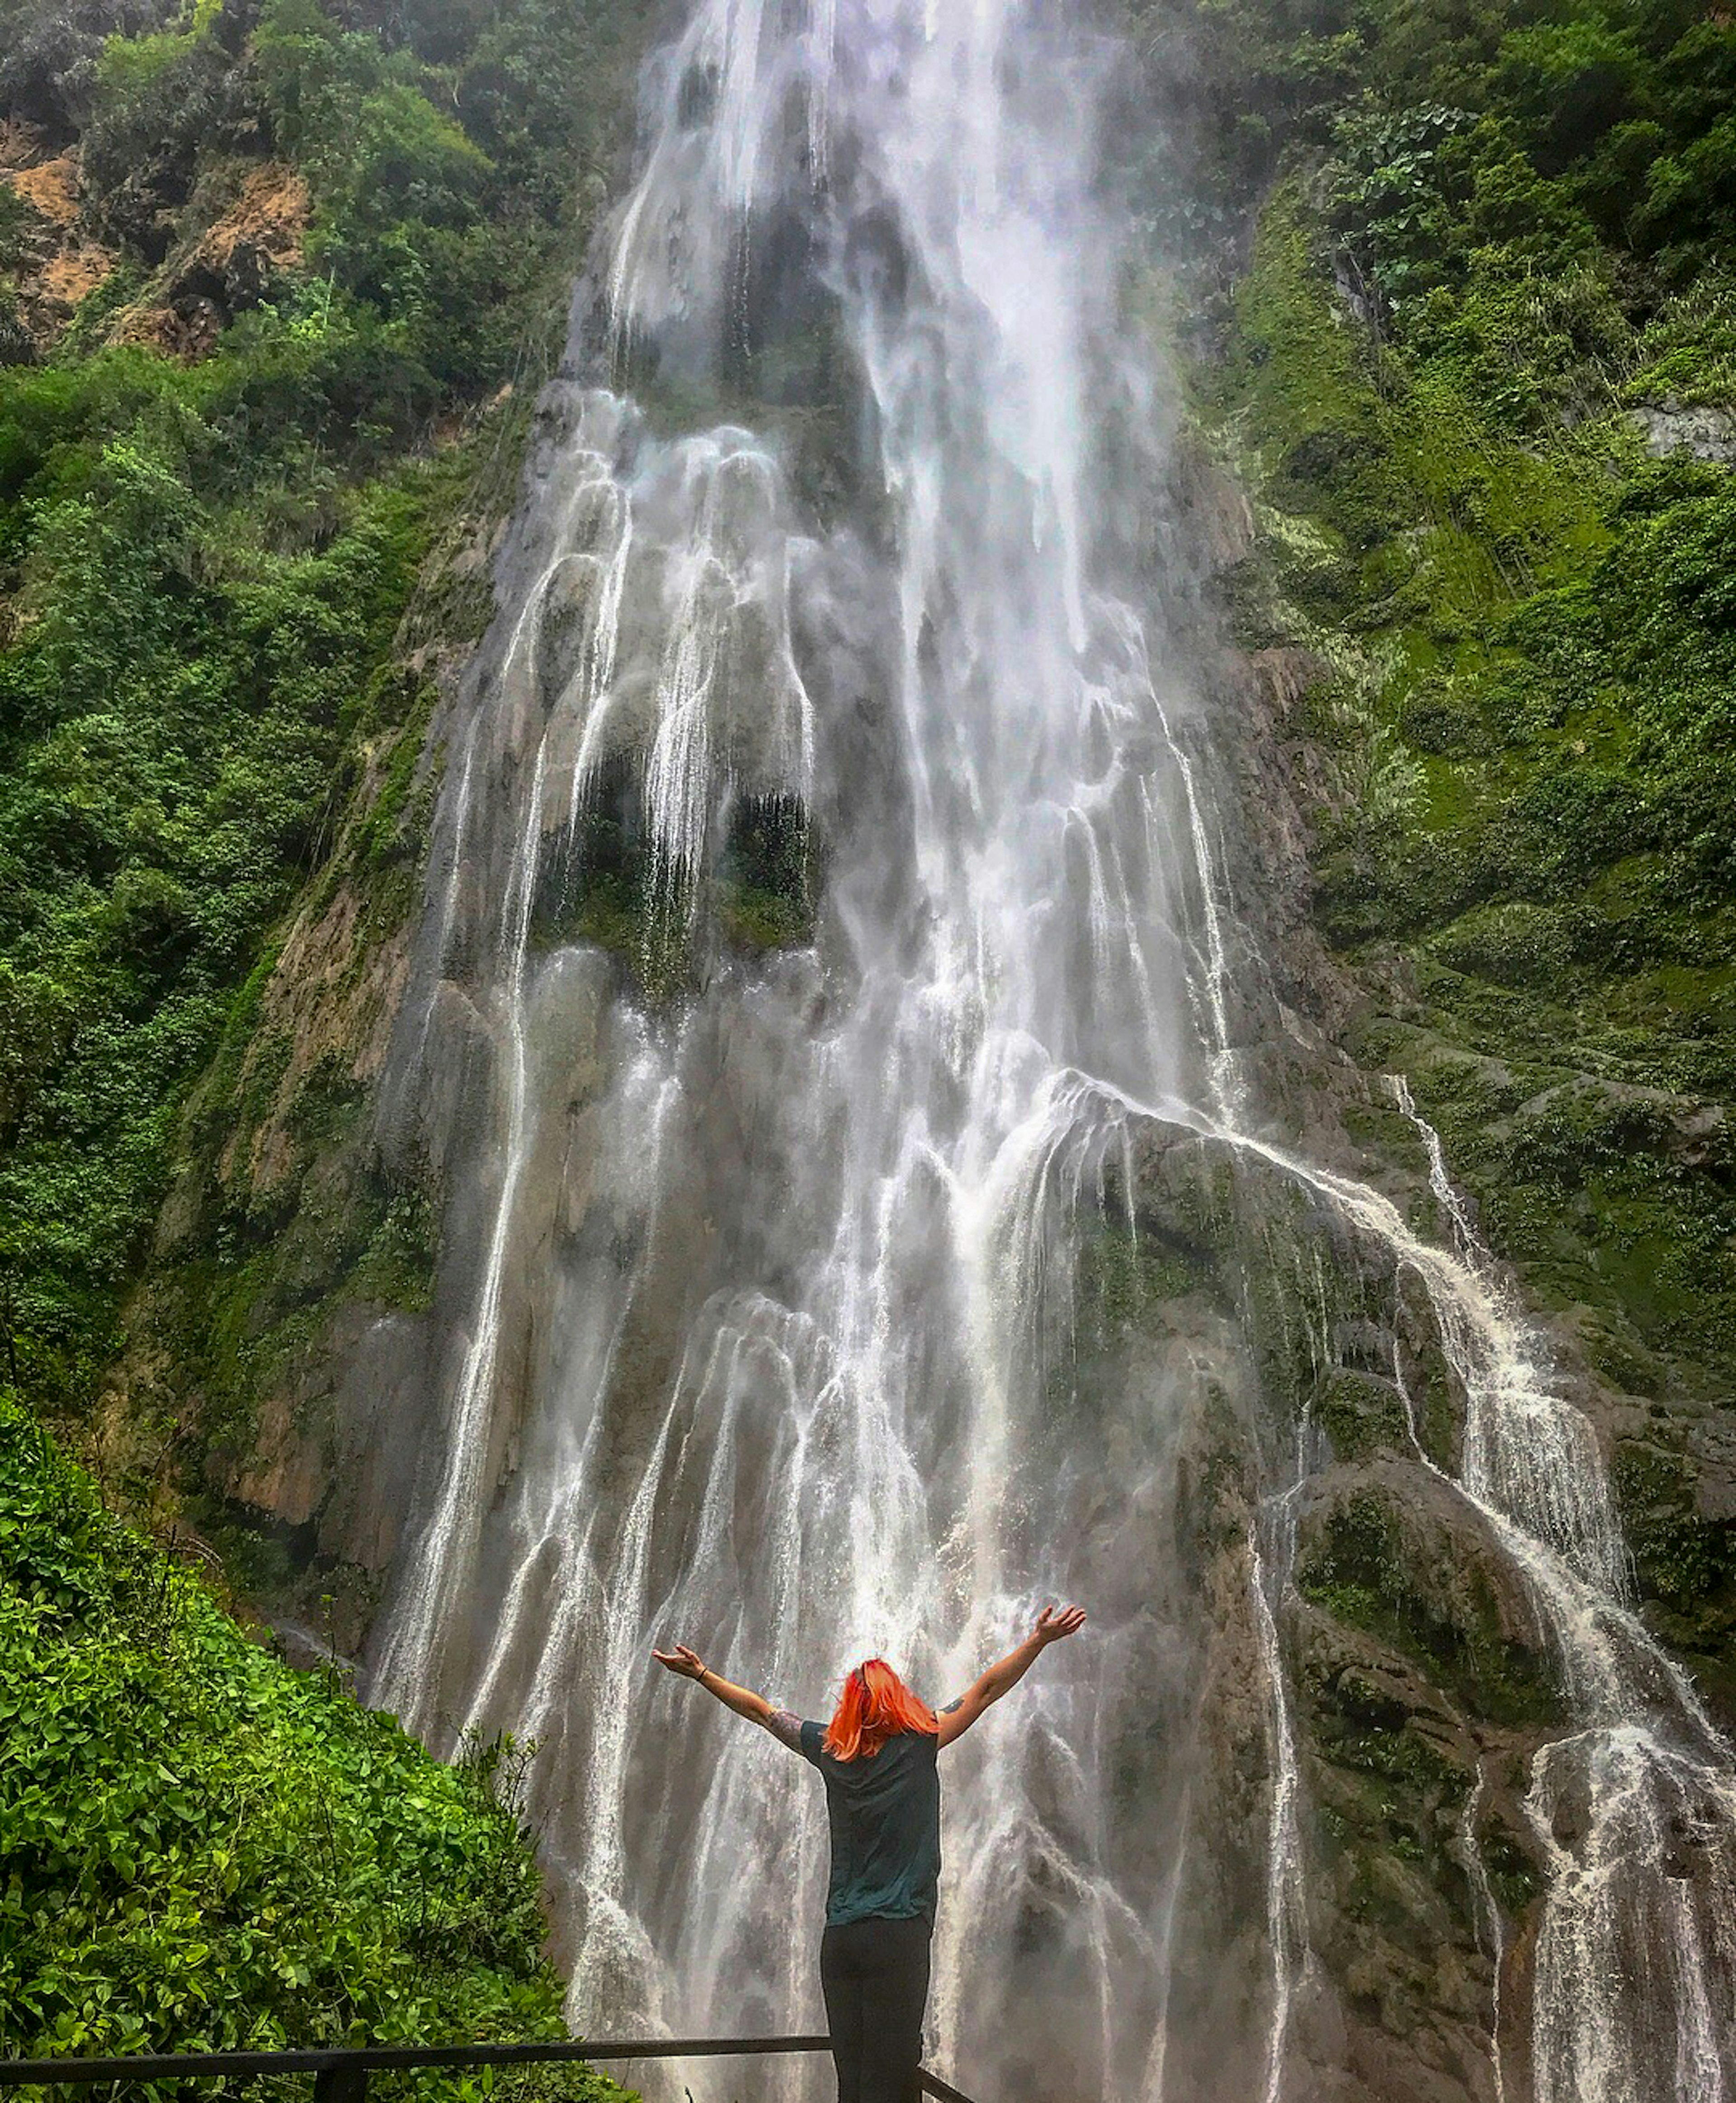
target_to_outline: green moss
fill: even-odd
[[[1463,1880],[1451,1855],[1463,1804],[1474,1785],[1474,1776],[1444,1753],[1383,1682],[1352,1665],[1343,1665],[1310,1686],[1310,1749],[1365,1781],[1353,1794],[1337,1790],[1339,1835],[1353,1854],[1379,1847],[1405,1861],[1427,1866],[1436,1888],[1463,1889]],[[1379,1908],[1378,1890],[1365,1876],[1352,1877],[1351,1910],[1365,1917]],[[1353,1804],[1360,1831],[1349,1832],[1348,1813]]]
[[[1476,1091],[1440,1087],[1450,1070],[1432,1064],[1415,1074],[1419,1101],[1441,1129],[1456,1171],[1479,1200],[1485,1226],[1498,1247],[1521,1263],[1534,1290],[1555,1305],[1598,1309],[1605,1334],[1631,1338],[1629,1349],[1688,1365],[1728,1366],[1736,1344],[1736,1268],[1729,1241],[1736,1220],[1717,1131],[1690,1143],[1681,1136],[1678,1105],[1583,1082],[1543,1089],[1516,1112],[1503,1102],[1494,1114]],[[1640,1392],[1658,1381],[1655,1368],[1645,1373]]]
[[[1334,1455],[1342,1461],[1355,1461],[1383,1450],[1407,1450],[1410,1443],[1410,1428],[1402,1397],[1391,1381],[1339,1368],[1322,1381],[1314,1407],[1315,1417],[1330,1440]]]
[[[180,1410],[171,1434],[198,1453],[215,1444],[233,1453],[246,1449],[264,1396],[302,1383],[315,1349],[344,1308],[362,1306],[420,1314],[430,1305],[438,1247],[439,1193],[411,1175],[388,1176],[372,1149],[366,1087],[356,1079],[352,1057],[333,1048],[313,1062],[285,1108],[277,1102],[291,1043],[283,1031],[256,1038],[256,1062],[228,1100],[206,1099],[193,1135],[194,1154],[183,1173],[190,1179],[202,1151],[233,1145],[236,1164],[228,1179],[206,1171],[195,1212],[152,1283],[150,1320],[198,1402],[194,1421]],[[259,1184],[251,1167],[253,1137],[268,1112],[279,1118],[271,1143],[278,1166],[269,1185]]]
[[[753,952],[803,947],[814,937],[815,850],[805,810],[792,796],[740,798],[731,814],[718,878],[716,910],[720,931],[731,945]]]
[[[395,726],[395,734],[371,807],[354,829],[353,851],[363,863],[375,867],[407,859],[420,866],[433,805],[424,758],[428,722],[438,695],[432,682],[395,667],[371,699],[366,714]]]
[[[433,1285],[438,1247],[437,1213],[427,1192],[413,1189],[396,1194],[380,1207],[378,1220],[344,1287],[345,1296],[360,1302],[411,1313],[426,1313],[433,1305]]]
[[[1694,1508],[1694,1471],[1683,1454],[1636,1439],[1625,1439],[1616,1448],[1611,1474],[1627,1540],[1644,1594],[1660,1598],[1675,1612],[1686,1615],[1723,1607],[1725,1620],[1733,1619],[1733,1586],[1736,1586],[1736,1542],[1728,1525],[1716,1525],[1699,1518]]]
[[[1357,1628],[1414,1660],[1432,1682],[1451,1691],[1469,1712],[1514,1726],[1551,1724],[1564,1715],[1561,1699],[1541,1660],[1506,1637],[1488,1578],[1472,1563],[1449,1571],[1421,1567],[1408,1540],[1403,1518],[1383,1495],[1364,1489],[1333,1508],[1305,1547],[1296,1578],[1303,1595],[1348,1627]]]
[[[1352,969],[1369,967],[1379,1002],[1401,983],[1424,1034],[1547,1086],[1566,1075],[1717,1100],[1736,1092],[1736,979],[1729,978],[1736,870],[1713,816],[1730,794],[1717,745],[1736,663],[1736,629],[1713,549],[1736,514],[1728,477],[1685,460],[1649,461],[1614,411],[1609,383],[1655,326],[1582,212],[1487,131],[1406,109],[1401,69],[1390,115],[1343,114],[1328,169],[1281,182],[1265,203],[1222,354],[1198,387],[1222,444],[1254,487],[1265,531],[1225,595],[1244,632],[1314,642],[1333,668],[1303,711],[1335,792],[1314,814],[1316,920]],[[1439,1061],[1410,1068],[1403,1041],[1390,1061],[1408,1070],[1495,1243],[1546,1303],[1592,1308],[1604,1327],[1701,1389],[1736,1368],[1736,1180],[1719,1145],[1683,1141],[1671,1116],[1588,1094],[1516,1116],[1521,1101],[1455,1103]],[[1723,291],[1656,327],[1718,356]],[[1345,301],[1347,249],[1376,267],[1376,327]]]
[[[1478,1834],[1484,1870],[1501,1910],[1508,1920],[1518,1919],[1547,1891],[1548,1878],[1531,1856],[1508,1834],[1499,1829]]]
[[[620,958],[640,989],[654,1000],[668,1001],[690,993],[700,980],[705,943],[712,931],[735,952],[753,956],[809,945],[815,932],[813,858],[806,814],[796,799],[783,797],[741,798],[731,812],[717,874],[693,902],[659,897],[651,844],[646,831],[637,767],[629,755],[619,755],[606,766],[592,787],[567,851],[545,868],[533,914],[531,939],[542,949],[575,943],[593,944]]]
[[[1128,1335],[1161,1321],[1164,1307],[1213,1286],[1214,1266],[1208,1252],[1199,1244],[1179,1238],[1173,1231],[1130,1225],[1124,1215],[1108,1210],[1090,1215],[1077,1258],[1076,1295],[1079,1320],[1089,1332],[1104,1338]]]
[[[310,1155],[328,1150],[352,1125],[366,1096],[366,1087],[354,1074],[353,1061],[337,1051],[323,1053],[306,1074],[289,1107],[286,1121],[288,1131],[300,1148]]]
[[[753,954],[801,947],[812,938],[812,912],[800,900],[745,884],[728,887],[720,896],[717,909],[718,925],[726,941],[734,947]]]

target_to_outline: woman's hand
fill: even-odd
[[[1076,1634],[1086,1625],[1086,1612],[1076,1605],[1063,1608],[1046,1607],[1040,1614],[1034,1633],[1037,1641],[1045,1646]]]
[[[1045,1607],[1032,1634],[1013,1652],[985,1672],[964,1696],[939,1714],[939,1744],[944,1748],[970,1728],[983,1712],[1018,1683],[1047,1645],[1076,1634],[1085,1625],[1086,1617],[1083,1610],[1072,1605],[1063,1608]]]
[[[653,1649],[653,1656],[656,1661],[677,1675],[698,1681],[704,1676],[706,1669],[695,1652],[684,1645],[676,1644],[668,1653]]]

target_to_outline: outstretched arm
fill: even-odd
[[[774,1711],[771,1705],[761,1695],[728,1682],[704,1665],[694,1651],[678,1643],[668,1652],[652,1651],[656,1661],[677,1675],[695,1680],[730,1710],[750,1721],[769,1728]]]
[[[1086,1615],[1077,1606],[1062,1609],[1044,1608],[1031,1635],[1015,1650],[985,1671],[966,1694],[939,1715],[939,1743],[943,1748],[964,1733],[985,1710],[1016,1685],[1047,1645],[1077,1633],[1085,1625]]]

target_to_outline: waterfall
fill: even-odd
[[[649,75],[646,157],[540,416],[522,505],[498,561],[499,616],[441,732],[447,756],[428,898],[380,1106],[385,1128],[437,1146],[449,1175],[442,1305],[454,1331],[413,1513],[374,1649],[371,1692],[437,1745],[507,1727],[536,1741],[535,1802],[575,2022],[721,2033],[814,2028],[824,1821],[801,1764],[647,1667],[652,1640],[689,1641],[720,1671],[819,1716],[850,1662],[883,1652],[936,1701],[952,1696],[1051,1598],[1081,1596],[1094,1622],[949,1755],[932,2043],[985,2099],[1290,2096],[1314,2093],[1298,2041],[1323,1986],[1308,1949],[1307,1788],[1285,1645],[1299,1496],[1314,1447],[1259,1390],[1248,1345],[1214,1314],[1094,1407],[1066,1369],[1086,1224],[1118,1194],[1136,1244],[1140,1149],[1160,1140],[1306,1197],[1340,1242],[1421,1283],[1465,1404],[1463,1463],[1440,1478],[1520,1573],[1574,1706],[1574,1727],[1536,1752],[1526,1807],[1552,1874],[1535,1957],[1534,2089],[1540,2103],[1707,2103],[1729,2092],[1735,1806],[1728,1749],[1623,1599],[1623,1553],[1596,1445],[1476,1238],[1430,1136],[1448,1246],[1421,1240],[1389,1200],[1272,1136],[1234,1036],[1254,967],[1226,903],[1205,711],[1170,622],[1156,502],[1174,426],[1165,380],[1123,313],[1124,237],[1095,183],[1092,111],[1114,53],[1035,0],[704,0]],[[810,914],[770,949],[723,939],[719,871],[744,813],[775,809],[797,830]],[[1197,1479],[1230,1436],[1245,1523],[1197,1564]],[[633,913],[595,874],[624,839],[643,860]],[[818,2096],[822,2075],[790,2064],[755,2075],[761,2093]],[[1479,1867],[1480,1940],[1503,1947],[1492,1887]],[[817,496],[815,447],[848,464]],[[693,2069],[693,2093],[721,2097],[728,2077]]]

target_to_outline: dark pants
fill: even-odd
[[[893,1920],[876,1918],[824,1929],[821,1948],[821,1978],[837,2077],[839,2103],[917,2103],[922,2027],[929,1987],[930,1926],[926,1919]]]

